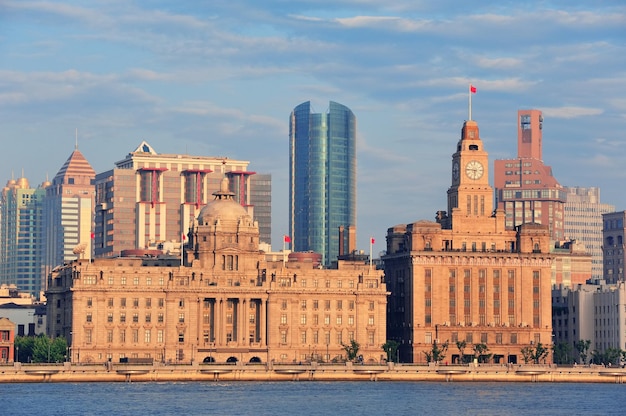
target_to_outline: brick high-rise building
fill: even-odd
[[[518,153],[516,159],[495,160],[494,165],[494,184],[496,195],[497,207],[504,210],[506,217],[506,226],[512,228],[524,223],[537,223],[549,226],[551,238],[555,241],[564,240],[564,210],[566,199],[566,191],[553,175],[551,167],[544,164],[542,156],[542,140],[543,118],[541,111],[537,110],[518,110]]]

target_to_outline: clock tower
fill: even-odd
[[[491,217],[493,213],[493,190],[489,184],[488,165],[488,154],[484,149],[482,140],[480,139],[478,125],[474,120],[469,120],[464,123],[462,130],[461,137],[458,143],[456,151],[452,156],[452,184],[448,190],[448,211],[451,221],[451,228],[456,229],[455,224],[466,223],[480,219]],[[460,217],[464,219],[459,222]]]

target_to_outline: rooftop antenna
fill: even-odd
[[[75,150],[78,150],[78,137],[77,128],[75,128]]]

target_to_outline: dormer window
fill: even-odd
[[[474,144],[470,144],[472,145],[469,145],[469,150],[471,150],[475,151],[479,150],[478,145]]]

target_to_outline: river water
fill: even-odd
[[[0,384],[0,412],[4,415],[139,415],[143,416],[154,415],[325,415],[534,415],[626,415],[626,385],[612,384],[557,383],[401,382],[298,382],[185,382],[97,383],[22,383]]]

